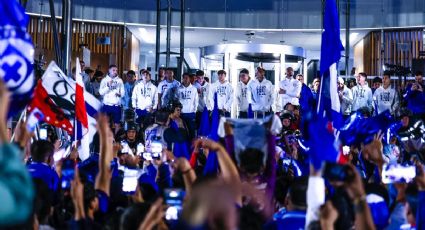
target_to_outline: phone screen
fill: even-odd
[[[71,182],[74,178],[75,170],[75,163],[74,161],[70,159],[67,159],[63,161],[62,166],[62,180],[61,185],[62,189],[70,189],[71,183]]]
[[[42,140],[47,140],[47,129],[43,128],[42,127],[39,131],[39,139]]]
[[[165,203],[166,203],[168,207],[165,213],[165,216],[166,220],[178,220],[179,214],[182,210],[183,200],[185,196],[185,191],[181,189],[167,189],[164,191],[164,195]]]
[[[135,169],[124,168],[124,175],[122,187],[122,191],[126,193],[133,194],[136,190],[138,182],[139,170]]]
[[[395,183],[408,183],[412,181],[416,176],[416,167],[414,166],[405,166],[398,164],[391,164],[389,165],[384,165],[382,175],[382,182],[386,184]]]

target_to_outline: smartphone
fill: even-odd
[[[405,165],[395,164],[391,164],[387,165],[385,164],[383,168],[382,177],[382,181],[384,184],[399,183],[408,183],[412,181],[416,176],[416,167],[412,165],[404,166]]]
[[[40,128],[39,133],[39,139],[42,140],[47,140],[47,129],[45,128]]]
[[[349,181],[351,177],[348,172],[348,167],[345,165],[338,164],[336,163],[326,162],[322,171],[323,171],[323,177],[329,180],[330,181]]]
[[[75,170],[75,161],[70,159],[65,159],[62,164],[62,173],[61,188],[65,190],[66,190],[70,189],[71,185],[71,181],[74,180]]]
[[[124,168],[124,175],[122,187],[122,191],[127,194],[134,194],[136,190],[138,184],[139,170],[135,169]]]
[[[164,195],[165,203],[168,207],[165,213],[165,219],[169,221],[178,220],[180,213],[182,209],[183,202],[185,195],[185,191],[181,189],[165,189],[164,191]]]

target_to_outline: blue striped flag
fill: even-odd
[[[340,30],[337,6],[334,0],[326,0],[324,16],[324,22],[323,24],[324,30],[322,34],[321,53],[320,63],[321,85],[317,110],[318,114],[324,114],[332,121],[335,128],[338,128],[342,126],[342,117],[340,109],[340,104],[337,86],[337,67],[341,54],[344,49],[340,39]]]

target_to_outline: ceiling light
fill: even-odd
[[[155,42],[155,37],[149,34],[147,30],[144,28],[139,28],[140,36],[141,39],[146,43],[150,44],[154,44]]]
[[[151,54],[154,52],[151,50],[149,50],[148,53]]]

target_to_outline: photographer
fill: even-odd
[[[404,97],[407,102],[407,106],[412,112],[415,116],[417,118],[424,119],[425,117],[425,99],[424,88],[425,86],[423,80],[423,72],[419,71],[415,73],[415,82],[407,86],[407,89],[405,94]]]

